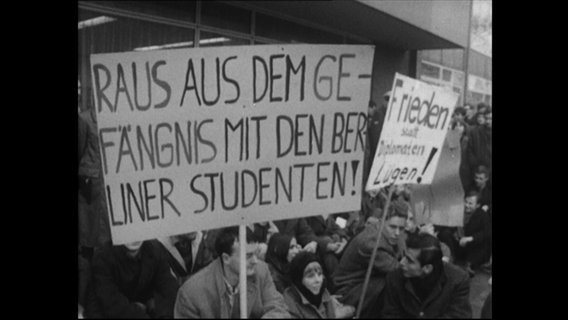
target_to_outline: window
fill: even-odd
[[[440,68],[431,64],[426,63],[422,62],[421,65],[421,75],[426,76],[432,78],[439,79],[440,77]]]
[[[202,1],[201,14],[201,23],[204,25],[250,34],[251,30],[251,12],[245,9],[240,8],[213,1]]]
[[[452,73],[451,70],[445,69],[443,69],[442,76],[442,78],[444,81],[451,82],[452,77]]]

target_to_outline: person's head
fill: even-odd
[[[316,254],[304,251],[297,254],[291,262],[290,265],[290,277],[293,284],[309,302],[316,306],[321,305],[321,298],[324,291],[325,278],[323,272],[322,264]]]
[[[238,277],[240,271],[239,254],[240,247],[239,238],[239,231],[238,227],[227,227],[220,232],[215,242],[215,249],[218,256],[221,260],[225,269],[225,272],[229,272]],[[246,273],[248,277],[254,275],[256,263],[257,263],[258,242],[247,227],[246,244]]]
[[[274,233],[270,238],[268,243],[266,256],[265,261],[270,264],[284,272],[288,269],[285,268],[300,251],[301,247],[297,243],[296,238],[285,234],[278,233]]]
[[[409,278],[423,278],[435,271],[441,269],[443,264],[443,254],[439,240],[433,235],[426,233],[419,233],[417,234],[410,234],[406,241],[406,250],[404,258],[401,261],[401,267],[404,277]]]
[[[465,115],[466,118],[471,119],[475,115],[475,111],[472,105],[468,104],[463,105],[466,112]]]
[[[482,114],[486,112],[489,108],[489,105],[485,104],[487,103],[481,102],[479,103],[478,103],[477,107],[477,111],[478,113],[482,113]]]
[[[485,126],[489,127],[487,128],[492,128],[492,111],[489,107],[484,114],[485,120]]]
[[[385,226],[383,228],[383,233],[387,240],[390,245],[394,245],[398,244],[400,237],[403,233],[405,229],[408,216],[408,210],[406,207],[391,205],[388,210],[385,222]]]
[[[463,107],[462,107],[459,106],[454,109],[453,118],[454,120],[459,121],[464,120],[464,119],[466,115],[466,109]]]
[[[481,126],[485,124],[486,121],[485,116],[483,113],[479,112],[476,115],[476,121],[477,125]]]
[[[133,258],[137,256],[140,251],[141,246],[142,248],[143,241],[137,241],[133,242],[127,243],[123,245],[126,249],[126,253],[129,257]]]
[[[471,191],[466,194],[465,199],[465,206],[464,204],[465,209],[465,213],[472,213],[480,207],[479,200],[480,194],[476,191]]]
[[[405,230],[410,233],[416,232],[415,231],[417,227],[414,215],[410,210],[406,221]]]
[[[478,166],[475,172],[474,179],[475,183],[478,188],[483,188],[486,186],[488,179],[489,181],[490,174],[489,170],[486,166],[482,165]]]

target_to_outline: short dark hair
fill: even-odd
[[[227,227],[221,230],[221,231],[215,240],[215,251],[219,257],[224,253],[232,256],[234,242],[238,241],[239,235],[239,227],[234,226],[232,227]],[[246,228],[246,239],[247,243],[255,243],[259,241],[254,236],[250,229]]]
[[[389,207],[386,218],[388,220],[392,218],[393,217],[398,217],[406,219],[408,218],[408,206],[403,203],[404,202],[395,201],[391,201],[391,205]]]
[[[465,116],[466,112],[466,109],[463,107],[459,106],[454,109],[454,113],[459,114]]]
[[[480,197],[480,195],[478,191],[472,190],[470,191],[465,195],[464,199],[467,198],[472,197],[476,197],[476,199],[479,203]]]
[[[443,255],[439,239],[432,235],[427,233],[420,233],[416,234],[410,233],[407,238],[406,243],[407,248],[417,249],[421,251],[418,257],[418,261],[420,262],[421,266],[432,264],[435,269],[441,268],[443,261]]]

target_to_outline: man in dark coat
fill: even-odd
[[[490,109],[484,113],[486,121],[484,125],[476,127],[470,131],[467,144],[466,156],[467,166],[472,172],[469,176],[473,177],[474,171],[481,165],[485,165],[490,171],[492,164],[492,113]],[[465,190],[466,192],[471,190]]]
[[[472,191],[465,196],[464,227],[459,227],[454,243],[456,263],[465,262],[466,268],[470,274],[484,263],[488,262],[491,255],[491,242],[492,234],[490,217],[489,213],[482,210],[479,202],[480,196],[476,191]]]
[[[439,241],[436,237],[426,233],[410,234],[405,244],[407,249],[399,268],[388,274],[386,281],[385,304],[381,315],[385,318],[472,318],[472,311],[469,299],[469,277],[464,271],[452,264],[443,262],[443,256]]]
[[[156,318],[173,317],[173,311],[178,285],[171,273],[167,263],[150,242],[145,241],[123,245],[113,246],[109,244],[102,248],[94,254],[92,266],[92,284],[85,312],[86,317],[91,318]]]
[[[406,225],[407,212],[395,210],[391,205],[387,216],[373,265],[360,316],[362,318],[376,318],[380,313],[382,307],[383,293],[386,274],[398,267],[404,251],[404,244],[402,236]],[[379,235],[380,221],[374,216],[368,217],[368,223],[363,231],[353,238],[347,246],[337,268],[332,276],[336,290],[335,294],[342,296],[339,301],[345,304],[357,307],[360,300],[366,274],[374,246]]]

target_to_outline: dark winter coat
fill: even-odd
[[[368,225],[364,230],[352,239],[345,249],[342,257],[337,268],[332,276],[336,290],[335,294],[343,296],[339,301],[345,304],[357,307],[361,295],[366,273],[372,253],[378,235],[379,225]],[[385,278],[387,273],[398,268],[405,246],[402,236],[399,240],[399,243],[395,246],[390,245],[383,233],[374,261],[370,279],[363,305],[361,316],[372,316],[374,310],[380,307],[380,301],[385,284]]]
[[[86,308],[86,316],[90,318],[150,318],[151,315],[145,312],[134,303],[146,304],[149,300],[154,299],[155,309],[152,313],[152,317],[172,317],[174,304],[178,285],[171,273],[167,263],[149,242],[144,242],[137,256],[133,258],[126,255],[127,249],[123,246],[113,246],[107,245],[94,254],[92,265],[92,284]]]
[[[392,272],[387,276],[384,306],[382,313],[383,318],[472,318],[472,311],[469,299],[469,277],[466,272],[452,264],[443,263],[443,271],[439,280],[423,302],[419,299],[409,279],[404,277],[401,268]]]

